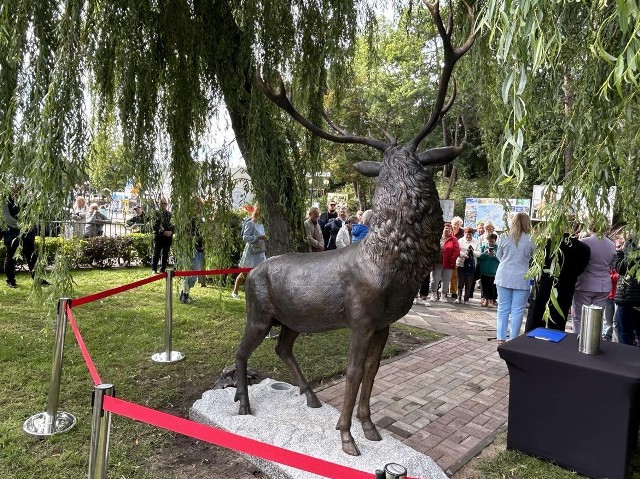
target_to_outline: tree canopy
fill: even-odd
[[[86,171],[90,144],[105,147],[100,125],[112,118],[122,147],[122,165],[130,165],[131,179],[151,191],[165,170],[170,171],[176,220],[187,223],[194,212],[193,198],[225,180],[223,169],[208,169],[221,175],[204,179],[197,174],[206,144],[201,143],[211,118],[225,104],[256,193],[272,226],[270,236],[273,254],[291,250],[301,229],[300,218],[305,199],[304,172],[318,170],[317,138],[301,138],[253,87],[255,71],[261,68],[270,80],[278,70],[291,78],[296,102],[311,118],[320,119],[322,95],[326,83],[337,82],[345,70],[340,67],[352,48],[358,21],[356,12],[373,12],[368,4],[340,0],[283,2],[274,0],[251,2],[228,0],[153,0],[101,2],[90,0],[46,0],[41,2],[6,0],[0,8],[0,174],[4,188],[17,178],[23,181],[30,196],[24,219],[57,218],[80,171]],[[221,223],[230,204],[219,199],[211,203]],[[295,160],[291,152],[303,145],[306,153]]]
[[[283,74],[296,107],[316,124],[321,124],[323,105],[343,123],[363,135],[383,128],[402,138],[410,135],[428,113],[433,68],[438,66],[432,28],[417,1],[393,2],[399,14],[397,29],[384,22],[377,34],[375,16],[381,2],[362,0],[261,0],[154,0],[98,2],[94,0],[5,0],[0,7],[0,187],[6,191],[14,179],[22,179],[31,197],[24,221],[57,218],[77,177],[87,171],[92,151],[120,157],[118,173],[152,191],[163,174],[171,176],[176,218],[186,224],[195,212],[193,196],[225,191],[228,181],[223,152],[209,152],[203,141],[220,108],[226,107],[254,188],[270,226],[270,250],[274,255],[296,248],[307,198],[305,174],[323,170],[320,141],[291,123],[253,87],[256,70],[272,83]],[[568,213],[578,194],[584,196],[592,212],[603,208],[598,188],[618,185],[622,219],[638,229],[638,131],[633,122],[638,115],[637,79],[640,17],[635,1],[505,1],[471,2],[479,14],[477,43],[457,71],[459,98],[449,125],[462,113],[474,134],[463,174],[477,174],[478,160],[488,159],[492,190],[507,193],[540,181],[565,188],[548,228],[558,233],[569,222]],[[229,199],[213,195],[206,205],[223,225]],[[371,155],[351,146],[344,155]],[[453,1],[457,19],[465,9],[461,2]],[[112,139],[102,136],[108,123],[113,125]]]
[[[637,174],[640,158],[638,154],[638,130],[635,124],[639,111],[638,94],[638,53],[640,49],[640,16],[636,2],[632,0],[618,2],[592,1],[535,1],[503,2],[490,0],[484,4],[480,26],[485,33],[485,54],[493,51],[501,81],[501,97],[506,113],[503,117],[504,137],[499,162],[503,178],[521,181],[528,175],[551,185],[563,185],[564,191],[553,217],[565,224],[578,195],[583,195],[592,214],[603,210],[605,201],[598,192],[616,184],[621,192],[617,199],[623,220],[637,230],[638,215]]]

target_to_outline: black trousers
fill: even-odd
[[[480,277],[483,296],[484,299],[493,301],[497,301],[497,291],[496,287],[494,283],[496,277],[494,276],[481,275]]]
[[[164,272],[166,269],[169,255],[172,243],[173,236],[156,235],[154,238],[154,247],[152,259],[152,271],[158,271],[158,265],[160,262],[160,272]]]
[[[463,267],[457,267],[458,281],[458,299],[462,299],[462,292],[464,288],[464,301],[468,301],[471,296],[473,292],[474,278],[474,272],[465,273]]]
[[[431,276],[429,274],[424,280],[420,287],[419,294],[422,297],[429,297],[431,292],[430,291]]]
[[[16,271],[16,262],[14,258],[16,252],[22,241],[22,256],[26,259],[29,271],[33,272],[38,257],[35,251],[35,239],[29,236],[30,237],[17,237],[12,240],[5,239],[4,243],[6,248],[6,254],[4,262],[4,269],[8,282],[15,283]]]

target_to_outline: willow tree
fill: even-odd
[[[640,107],[638,92],[638,69],[640,65],[640,14],[635,1],[541,1],[525,0],[510,2],[490,0],[484,4],[480,25],[486,35],[487,45],[494,52],[500,78],[502,103],[506,108],[502,144],[497,156],[504,181],[520,182],[530,173],[552,186],[563,186],[564,190],[551,215],[547,229],[555,238],[570,221],[577,197],[584,196],[590,215],[608,208],[607,200],[599,192],[615,185],[619,191],[616,207],[629,227],[636,230],[639,222],[640,193],[637,178],[640,171],[639,132],[636,125]]]
[[[253,86],[256,69],[272,80],[274,71],[288,72],[297,103],[312,120],[320,120],[322,95],[327,84],[336,84],[345,71],[342,60],[350,54],[358,23],[356,12],[372,12],[366,2],[337,0],[284,2],[277,0],[250,2],[239,0],[118,0],[106,2],[91,0],[4,0],[0,8],[0,172],[2,188],[19,177],[30,193],[29,206],[24,213],[25,224],[37,218],[57,218],[78,175],[87,169],[87,151],[93,137],[92,126],[114,117],[130,176],[146,190],[156,189],[162,172],[170,171],[176,222],[186,224],[193,211],[193,195],[202,191],[224,192],[228,182],[222,167],[202,166],[205,134],[223,105],[227,108],[238,144],[269,225],[270,253],[277,254],[293,249],[301,235],[305,195],[304,172],[320,170],[317,141],[290,126]],[[213,202],[222,211],[231,198],[221,194]],[[215,177],[202,179],[201,172],[206,171]]]

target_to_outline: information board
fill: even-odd
[[[492,222],[496,230],[501,231],[505,229],[508,221],[516,214],[520,212],[530,213],[531,199],[516,199],[502,200],[495,198],[466,198],[465,208],[464,227],[471,227],[476,228],[478,223],[490,221]],[[503,204],[504,201],[508,202],[509,208],[505,219],[505,208]]]

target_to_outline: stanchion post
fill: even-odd
[[[185,358],[184,354],[178,351],[172,351],[172,323],[173,301],[173,285],[174,271],[170,266],[166,271],[165,305],[165,351],[161,353],[156,353],[152,355],[152,359],[154,362],[167,363],[172,363],[180,361]]]
[[[381,476],[384,479],[406,479],[407,475],[407,471],[405,467],[399,464],[395,463],[389,463],[384,466],[382,471],[385,475]],[[376,479],[379,477],[379,470],[376,470]]]
[[[52,372],[46,411],[29,417],[23,424],[23,431],[30,436],[39,437],[47,437],[56,434],[65,432],[73,428],[76,424],[76,418],[70,413],[58,411],[60,387],[62,368],[67,319],[66,314],[66,308],[71,299],[69,298],[62,298],[58,300],[57,308],[55,338],[52,365]]]
[[[109,438],[111,421],[111,412],[103,410],[104,396],[115,396],[114,386],[111,384],[101,384],[94,387],[93,398],[92,431],[91,436],[88,479],[106,479],[107,475]]]

